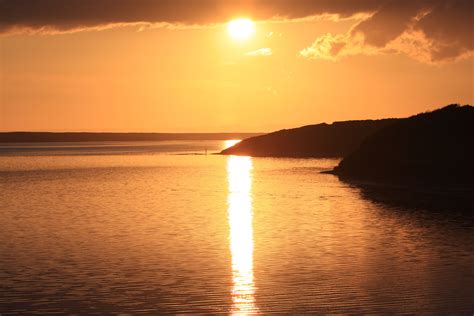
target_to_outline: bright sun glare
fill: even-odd
[[[245,18],[241,18],[230,21],[228,24],[228,27],[227,27],[229,35],[235,40],[241,41],[249,39],[255,32],[255,24],[252,20]]]

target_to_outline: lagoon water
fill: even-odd
[[[245,314],[277,312],[292,314],[311,313],[437,313],[472,314],[474,310],[474,228],[470,203],[443,196],[438,204],[436,195],[411,196],[403,201],[391,191],[385,195],[340,181],[337,177],[319,172],[333,167],[339,160],[250,158],[201,154],[218,151],[230,143],[216,141],[204,142],[179,142],[0,145],[0,314],[125,314],[202,313]]]

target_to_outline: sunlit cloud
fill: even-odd
[[[272,31],[273,32],[269,32],[266,36],[268,38],[276,38],[284,36],[281,34],[283,33],[278,33],[277,31],[277,33]]]
[[[403,53],[421,62],[434,64],[453,61],[474,55],[474,37],[471,19],[473,1],[460,0],[459,1],[432,1],[388,2],[372,15],[355,24],[347,33],[334,35],[328,34],[319,37],[308,47],[303,49],[299,54],[303,57],[336,61],[342,57],[359,54],[372,54]]]
[[[316,39],[316,41],[310,46],[302,50],[300,53],[303,57],[314,59],[319,59],[335,61],[340,57],[340,53],[344,50],[348,44],[348,37],[344,35],[338,35],[334,36],[330,33],[328,33]]]
[[[254,57],[259,57],[272,56],[273,54],[273,52],[271,48],[261,48],[254,51],[249,52],[244,55]]]

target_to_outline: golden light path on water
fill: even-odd
[[[251,190],[252,192],[252,170],[253,166],[251,157],[244,157],[230,156],[227,161],[228,185],[228,218],[230,229],[230,246],[232,261],[233,286],[231,295],[233,303],[232,314],[238,315],[247,314],[254,314],[258,312],[254,297],[255,289],[253,271],[253,216]]]

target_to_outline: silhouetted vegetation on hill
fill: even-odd
[[[358,149],[343,159],[333,172],[342,178],[390,183],[407,183],[421,185],[474,187],[474,108],[469,105],[462,106],[453,104],[432,112],[419,114],[396,122],[381,129],[364,140]]]
[[[383,120],[374,120],[352,121],[336,122],[332,124],[325,124],[311,125],[293,129],[287,129],[247,139],[221,152],[221,154],[236,155],[246,155],[258,157],[342,157],[354,151],[366,137],[383,127],[394,123],[397,119],[385,119]]]

